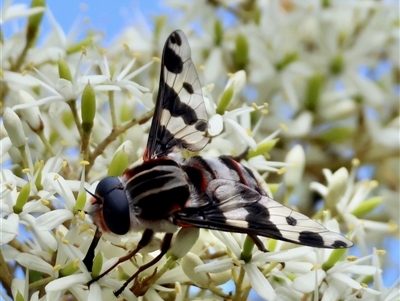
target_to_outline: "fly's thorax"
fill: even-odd
[[[174,212],[182,208],[190,196],[190,191],[189,180],[182,168],[177,162],[166,157],[148,160],[142,164],[126,171],[121,179],[125,187],[125,192],[130,204],[131,219],[132,229],[143,228],[142,225],[154,222],[164,224]],[[160,226],[151,226],[152,229]]]

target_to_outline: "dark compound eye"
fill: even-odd
[[[103,200],[103,218],[106,225],[111,232],[115,234],[121,235],[125,234],[129,231],[130,227],[130,213],[129,202],[126,195],[125,191],[120,181],[117,177],[107,177],[100,181],[97,186],[95,194]]]

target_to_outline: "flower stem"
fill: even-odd
[[[14,277],[12,277],[7,264],[3,256],[2,251],[0,248],[0,277],[2,285],[9,295],[10,296],[12,296],[11,290],[11,286],[13,278]]]
[[[234,301],[238,301],[242,300],[242,286],[245,274],[245,271],[243,267],[241,265],[240,270],[239,276],[238,278],[235,282],[236,290],[235,289],[235,294],[232,299]]]
[[[73,115],[74,120],[78,131],[81,137],[82,137],[82,132],[81,123],[79,119],[78,112],[76,108],[76,101],[74,100],[71,100],[67,101],[67,103],[69,106]]]
[[[37,133],[42,142],[45,146],[46,149],[51,156],[55,156],[55,154],[53,150],[51,145],[50,144],[43,131],[38,131]]]
[[[114,91],[109,91],[108,94],[109,97],[110,111],[112,123],[112,129],[116,129],[117,128],[117,124],[115,108],[114,95]]]
[[[45,278],[29,284],[29,290],[32,291],[37,291],[40,289],[38,288],[43,288],[45,285],[56,279],[52,276],[49,277]]]
[[[130,128],[137,124],[143,124],[149,120],[153,115],[154,113],[154,109],[142,115],[139,119],[133,119],[129,122],[124,125],[125,126],[115,128],[111,132],[97,147],[91,154],[89,157],[89,165],[87,165],[86,174],[88,173],[95,160],[98,156],[102,154],[102,153],[108,145],[112,142],[120,135]]]

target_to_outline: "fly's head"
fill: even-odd
[[[119,178],[115,177],[106,177],[99,182],[95,191],[95,194],[92,194],[91,207],[88,213],[91,217],[94,223],[100,228],[102,232],[110,233],[118,235],[124,235],[130,230],[130,213],[129,202],[123,186]]]

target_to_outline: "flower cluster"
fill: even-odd
[[[174,237],[171,249],[158,263],[140,274],[132,290],[126,289],[120,294],[124,299],[169,300],[205,299],[222,300],[374,300],[390,301],[399,297],[398,280],[390,288],[382,282],[387,264],[383,248],[384,238],[398,233],[400,164],[398,88],[399,80],[398,42],[399,18],[394,1],[299,1],[293,0],[251,1],[170,1],[171,7],[185,11],[172,27],[163,17],[155,19],[154,30],[142,30],[147,25],[126,28],[108,49],[102,49],[102,35],[92,30],[78,41],[79,29],[66,35],[42,0],[32,0],[31,7],[4,1],[1,24],[11,32],[2,32],[1,81],[2,118],[1,123],[0,265],[1,295],[4,300],[57,300],[61,298],[81,300],[113,300],[115,291],[141,266],[158,256],[162,235],[158,236],[132,259],[125,262],[88,288],[87,283],[137,246],[142,233],[130,233],[122,238],[106,234],[99,241],[91,272],[82,261],[93,238],[95,227],[85,212],[98,182],[106,176],[120,176],[124,170],[141,160],[154,110],[154,97],[159,75],[159,59],[153,55],[160,54],[165,37],[178,25],[187,35],[191,44],[193,61],[198,65],[209,121],[211,141],[199,154],[208,156],[237,155],[249,150],[241,163],[251,169],[266,192],[280,202],[314,218],[330,230],[344,233],[356,244],[352,250],[317,249],[261,237],[270,252],[264,253],[256,248],[245,234],[181,228]],[[40,35],[43,17],[50,19],[51,33],[47,36]]]

